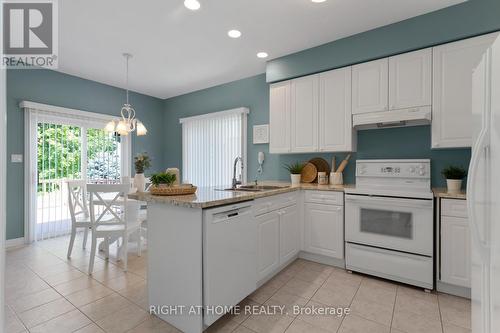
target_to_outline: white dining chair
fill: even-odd
[[[87,197],[86,184],[85,180],[71,180],[67,181],[68,195],[68,203],[71,221],[71,235],[67,254],[67,258],[70,258],[73,248],[77,230],[83,228],[84,233],[83,244],[83,249],[85,249],[89,230],[91,228],[91,224],[87,202]]]
[[[92,274],[95,259],[97,244],[97,239],[104,239],[106,258],[109,259],[109,247],[110,239],[122,239],[120,254],[122,258],[124,267],[124,271],[127,271],[128,247],[129,235],[135,232],[140,232],[140,228],[141,224],[138,218],[138,208],[137,203],[129,202],[127,196],[130,188],[129,184],[88,184],[87,189],[90,196],[90,217],[92,229],[92,241],[89,268],[89,274]],[[142,245],[139,236],[138,247]]]
[[[138,218],[141,223],[141,228],[137,236],[141,239],[138,240],[138,256],[142,256],[142,244],[143,244],[147,234],[147,202],[141,202],[139,207],[139,211]],[[133,178],[126,176],[121,176],[121,184],[130,184],[130,190],[134,193],[137,189],[133,185]],[[149,177],[146,177],[146,191],[148,190],[150,185],[151,185],[151,181]]]

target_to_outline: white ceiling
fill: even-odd
[[[309,0],[200,0],[202,7],[197,11],[191,11],[185,8],[182,0],[81,0],[59,1],[59,71],[119,87],[125,87],[125,63],[121,53],[129,52],[134,55],[130,64],[130,85],[132,90],[160,98],[166,98],[265,72],[265,60],[256,58],[257,51],[269,52],[269,60],[328,42],[462,2],[464,0],[328,0],[317,5]],[[242,31],[243,36],[238,39],[227,38],[227,31],[234,28]]]

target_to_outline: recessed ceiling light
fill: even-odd
[[[192,10],[196,10],[200,9],[201,6],[199,1],[197,0],[185,0],[184,2],[184,6],[189,9]]]
[[[311,2],[316,3],[321,3],[327,1],[325,0],[311,0]]]
[[[266,58],[268,57],[268,53],[264,52],[258,52],[257,55],[258,58]]]
[[[232,38],[237,38],[241,37],[242,34],[241,33],[239,30],[233,30],[235,29],[228,31],[228,36]]]

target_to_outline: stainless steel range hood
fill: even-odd
[[[353,127],[359,130],[368,129],[387,128],[411,126],[428,125],[430,124],[432,119],[430,106],[423,107],[420,107],[387,111],[358,114],[353,115]]]

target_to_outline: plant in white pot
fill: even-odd
[[[294,162],[296,163],[288,164],[284,164],[284,168],[288,170],[290,172],[292,185],[295,185],[300,184],[301,178],[301,173],[305,165],[304,163]]]
[[[134,177],[134,186],[137,190],[139,192],[144,192],[145,190],[146,180],[143,172],[151,167],[151,160],[147,153],[142,153],[135,156],[134,161],[135,169],[136,173]]]
[[[467,172],[464,168],[460,167],[453,166],[449,166],[444,169],[441,172],[447,182],[447,188],[448,192],[458,192],[461,190],[462,184],[463,179],[467,176]]]

